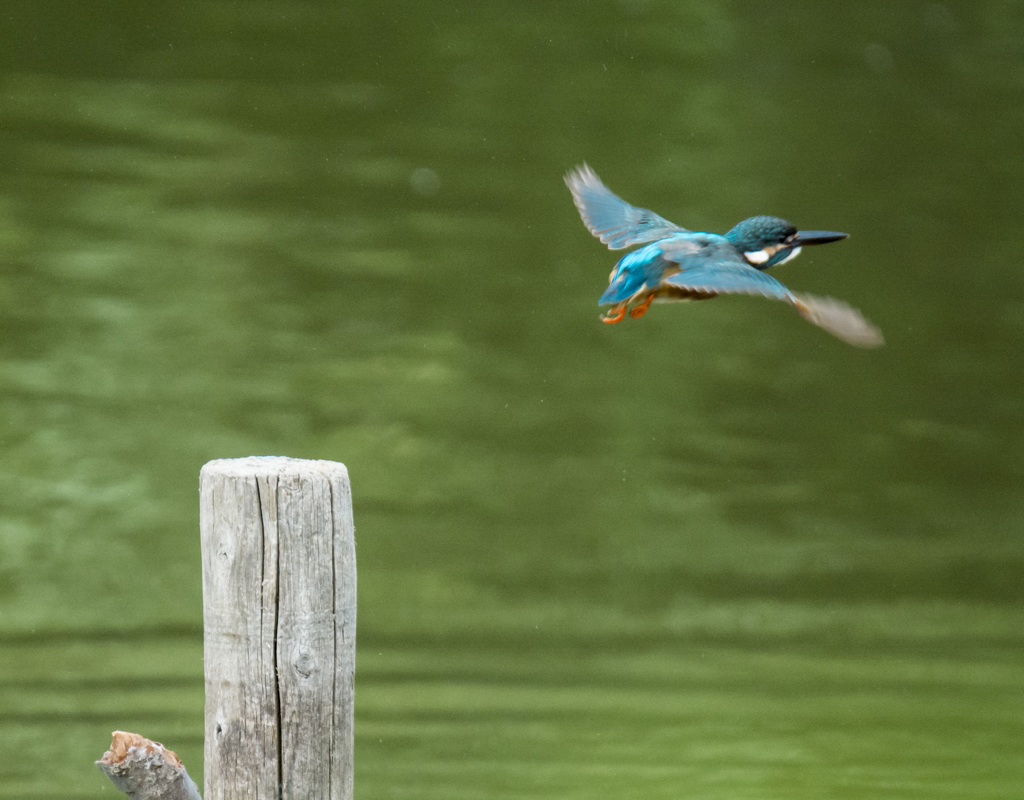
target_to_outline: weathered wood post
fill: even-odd
[[[200,473],[206,705],[205,710],[205,800],[302,799],[351,800],[353,781],[353,719],[356,603],[356,565],[350,486],[346,467],[340,463],[272,457],[211,460]]]

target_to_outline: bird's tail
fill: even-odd
[[[801,316],[808,321],[822,328],[838,338],[852,345],[865,348],[874,348],[885,344],[881,331],[866,319],[859,311],[836,299],[803,294],[793,294],[793,305]]]

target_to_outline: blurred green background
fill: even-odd
[[[1022,197],[1024,181],[1024,11],[1015,2],[746,4],[729,2],[399,3],[258,2],[34,4],[6,3],[0,33],[0,796],[33,800],[114,796],[95,766],[116,728],[140,732],[176,750],[201,786],[203,695],[197,472],[208,459],[263,453],[344,461],[352,476],[359,563],[356,797],[455,800],[462,798],[1011,798],[1024,782],[1024,499]],[[784,305],[744,297],[653,309],[642,321],[601,326],[596,300],[616,259],[582,226],[561,175],[586,159],[620,195],[690,228],[720,231],[757,212],[852,234],[775,271],[794,290],[843,297],[886,332],[883,351],[857,351],[804,323]]]

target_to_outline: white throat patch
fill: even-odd
[[[757,266],[767,263],[781,249],[781,245],[773,245],[760,250],[743,252],[744,257],[749,264]],[[794,248],[775,264],[775,266],[786,263],[797,256],[801,251],[800,247]]]
[[[761,250],[744,252],[745,259],[750,263],[754,265],[758,265],[766,263],[774,253],[774,250],[763,249]]]
[[[791,260],[800,254],[801,250],[801,247],[796,247],[791,250],[778,264],[783,264]]]

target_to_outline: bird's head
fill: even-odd
[[[739,250],[750,265],[762,270],[789,260],[798,255],[802,246],[827,243],[846,238],[849,234],[829,231],[798,231],[794,225],[783,219],[771,216],[757,216],[741,221],[724,236]]]

